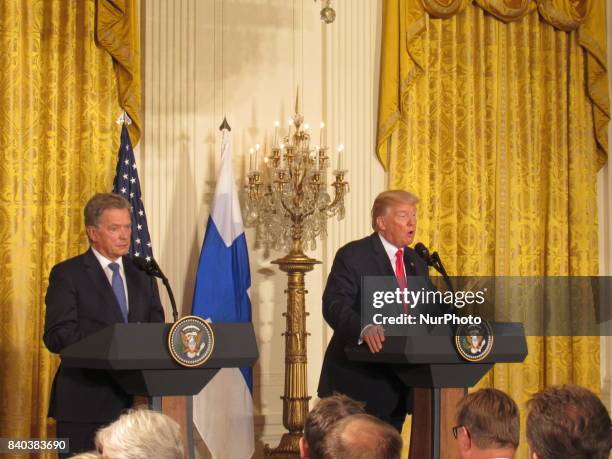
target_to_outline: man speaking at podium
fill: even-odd
[[[58,353],[67,346],[112,324],[130,322],[164,322],[164,314],[155,280],[136,268],[128,254],[131,236],[131,204],[118,194],[105,193],[94,195],[86,205],[84,211],[86,230],[90,245],[89,251],[62,262],[52,268],[45,300],[46,308],[44,343],[51,352]],[[71,368],[65,368],[60,364],[54,379],[50,399],[49,416],[57,420],[57,438],[69,438],[70,454],[94,449],[94,434],[99,427],[116,419],[122,411],[132,405],[132,397],[125,393],[106,371]]]
[[[372,208],[372,227],[375,232],[370,236],[349,243],[338,250],[331,269],[323,296],[323,316],[334,332],[325,354],[318,390],[319,397],[325,397],[338,392],[365,403],[367,412],[391,424],[400,431],[411,405],[410,397],[406,397],[406,389],[395,375],[388,369],[372,364],[348,361],[344,351],[345,345],[364,343],[373,354],[379,352],[384,345],[385,337],[383,327],[374,324],[361,327],[361,282],[363,276],[395,276],[400,289],[407,288],[410,276],[428,276],[428,265],[411,249],[406,247],[413,242],[416,229],[416,206],[419,199],[411,193],[401,190],[390,190],[377,195]]]

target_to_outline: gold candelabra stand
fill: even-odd
[[[256,245],[288,252],[285,257],[272,261],[288,276],[286,313],[285,350],[285,373],[283,403],[283,423],[287,431],[276,448],[265,445],[265,456],[279,458],[299,458],[299,440],[302,435],[310,398],[307,391],[307,342],[305,302],[305,274],[313,269],[320,261],[309,257],[303,252],[308,243],[314,250],[317,238],[326,236],[327,218],[337,215],[339,219],[344,218],[344,197],[348,190],[348,184],[344,179],[347,171],[343,169],[343,148],[339,149],[337,167],[333,172],[335,179],[331,185],[334,189],[333,201],[327,192],[326,179],[330,161],[322,132],[320,138],[322,144],[311,148],[309,127],[303,124],[303,117],[300,113],[296,102],[296,112],[290,121],[289,132],[278,142],[278,122],[276,126],[271,156],[264,158],[262,171],[258,171],[257,162],[259,146],[251,150],[250,170],[246,187],[246,225],[256,227]]]

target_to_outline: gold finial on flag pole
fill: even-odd
[[[131,118],[128,115],[126,111],[123,111],[116,121],[116,123],[120,125],[124,125],[128,126],[133,123],[132,122]]]
[[[229,131],[231,131],[231,128],[227,121],[225,115],[222,123],[219,128],[220,132],[221,131],[225,129],[226,129]]]

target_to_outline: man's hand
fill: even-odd
[[[385,340],[384,329],[382,326],[378,325],[367,326],[363,331],[362,336],[363,341],[367,344],[372,354],[379,352],[381,349],[382,351],[383,344]]]

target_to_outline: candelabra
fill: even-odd
[[[326,236],[327,219],[337,215],[340,220],[344,217],[344,197],[348,190],[348,184],[344,179],[347,172],[343,167],[344,152],[342,146],[338,150],[337,167],[333,172],[335,179],[331,185],[335,189],[333,200],[327,192],[327,171],[330,165],[329,149],[325,146],[324,124],[321,122],[320,144],[312,148],[309,126],[304,123],[296,100],[295,115],[291,118],[287,134],[279,139],[280,125],[277,121],[270,157],[264,157],[262,170],[258,170],[258,157],[261,151],[258,144],[250,153],[250,163],[246,193],[246,225],[256,227],[256,246],[265,246],[266,250],[271,248],[288,253],[284,257],[273,261],[288,277],[286,313],[285,350],[285,374],[283,402],[283,423],[288,432],[283,435],[277,448],[264,447],[267,456],[278,458],[299,457],[299,443],[308,409],[309,397],[307,391],[306,315],[305,308],[305,274],[321,261],[308,257],[303,251],[307,244],[314,250],[317,238]]]

